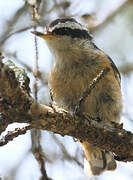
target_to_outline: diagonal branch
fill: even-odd
[[[124,75],[128,75],[133,72],[133,63],[130,63],[119,67],[119,71]]]
[[[116,9],[110,12],[107,16],[108,17],[105,17],[102,21],[100,20],[99,19],[97,23],[96,24],[94,20],[94,25],[92,21],[92,24],[89,28],[91,32],[97,31],[96,30],[101,28],[102,27],[103,27],[108,23],[118,14],[127,6],[131,6],[130,5],[132,6],[133,1],[131,0],[125,0],[125,1],[120,3]],[[96,19],[95,17],[94,19]]]
[[[13,131],[8,131],[7,135],[5,135],[4,138],[3,136],[1,140],[0,138],[0,146],[6,145],[9,141],[13,141],[12,140],[20,135],[22,135],[26,133],[28,129],[29,131],[32,127],[29,125],[27,126],[26,126],[22,128],[17,128]]]
[[[81,105],[86,99],[91,92],[99,82],[110,70],[110,68],[109,67],[105,67],[104,69],[100,71],[100,73],[95,77],[97,78],[94,78],[85,91],[80,99],[78,104],[77,105],[75,109],[75,112],[78,113],[76,114],[81,113],[80,110]]]

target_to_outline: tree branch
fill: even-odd
[[[107,16],[108,17],[105,17],[102,21],[98,20],[96,21],[99,21],[95,23],[94,21],[94,24],[89,27],[90,31],[93,32],[97,30],[98,29],[99,29],[105,25],[109,22],[118,14],[120,13],[118,12],[121,12],[125,7],[130,5],[131,4],[132,6],[132,0],[126,0],[125,2],[119,3],[121,4],[117,7],[116,8],[116,9],[110,12]],[[95,16],[94,20],[98,18],[99,17],[96,18]]]
[[[120,72],[125,75],[130,75],[128,74],[132,73],[133,69],[133,63],[129,63],[131,64],[127,64],[123,66],[120,66],[119,69]]]
[[[17,67],[10,61],[4,64],[2,61],[2,57],[0,57],[0,112],[4,117],[7,121],[8,118],[8,124],[13,122],[12,118],[13,119],[18,119],[16,118],[22,119],[28,115],[27,113],[32,103],[32,99],[30,96],[29,79],[26,74],[24,70]],[[2,132],[2,127],[0,127],[0,132]]]
[[[68,112],[67,112],[62,109],[58,108],[54,109],[51,107],[37,103],[31,98],[29,94],[29,90],[26,76],[24,73],[23,84],[15,73],[17,68],[13,68],[5,64],[0,61],[0,94],[1,98],[0,105],[0,111],[6,118],[7,125],[14,122],[24,123],[25,122],[31,125],[32,128],[51,131],[52,132],[57,133],[63,136],[68,135],[81,140],[82,141],[87,141],[92,144],[102,149],[113,152],[118,156],[123,158],[117,158],[118,160],[122,159],[124,161],[133,161],[133,134],[130,132],[125,130],[121,127],[116,124],[115,128],[106,125],[101,122],[92,119],[82,115],[78,116],[76,115],[72,115]],[[3,127],[2,120],[0,122],[0,132],[3,132]]]
[[[31,109],[32,115],[36,114],[38,117],[33,116],[35,117],[34,118],[31,123],[33,127],[36,127],[45,130],[51,131],[63,135],[61,136],[68,135],[74,137],[81,140],[82,141],[87,141],[92,144],[103,149],[113,152],[117,155],[122,157],[125,158],[125,161],[132,161],[133,159],[133,134],[121,128],[117,127],[112,128],[100,122],[93,120],[89,118],[70,115],[70,114],[60,109],[56,112],[51,108],[47,106],[43,105],[39,105],[38,108],[37,112],[34,112],[37,110],[32,105]],[[37,121],[35,120],[38,119]]]
[[[85,101],[88,96],[98,83],[110,70],[110,68],[109,67],[105,67],[104,69],[100,71],[100,73],[96,76],[97,77],[93,79],[91,83],[90,83],[85,91],[80,99],[78,104],[77,105],[75,109],[75,111],[77,114],[80,113],[81,104]]]
[[[13,131],[8,131],[7,135],[5,135],[4,138],[3,136],[1,140],[0,138],[0,146],[6,145],[9,141],[13,141],[12,140],[20,135],[22,135],[26,133],[28,129],[29,131],[31,128],[31,126],[29,125],[27,126],[26,126],[22,128],[17,128]]]

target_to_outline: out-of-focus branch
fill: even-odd
[[[62,159],[69,160],[67,161],[72,161],[76,163],[81,167],[83,168],[83,164],[80,162],[78,160],[76,156],[73,156],[69,154],[63,143],[61,143],[57,137],[53,134],[52,136],[55,142],[57,143],[61,150],[63,154],[63,155]]]
[[[0,95],[2,100],[0,102],[0,109],[1,113],[5,115],[7,119],[6,120],[8,124],[15,122],[23,123],[24,122],[28,123],[34,128],[43,130],[47,130],[52,132],[57,133],[63,136],[68,135],[78,139],[82,141],[87,141],[92,144],[102,149],[113,152],[118,156],[116,159],[126,161],[133,161],[133,134],[130,132],[123,129],[117,125],[113,128],[106,125],[101,122],[92,119],[80,114],[80,116],[70,114],[62,109],[58,108],[54,109],[51,107],[37,103],[30,97],[28,87],[27,89],[27,84],[21,83],[19,78],[15,76],[14,70],[8,66],[1,62],[0,63]],[[4,131],[3,130],[0,124],[0,132]]]
[[[65,11],[70,5],[71,4],[70,1],[64,1],[58,2],[55,0],[54,0],[54,4],[51,9],[46,12],[46,13],[50,13],[55,10],[55,12],[56,10],[59,16],[60,17],[64,17],[65,15]],[[61,12],[63,9],[63,13]]]
[[[117,8],[116,6],[116,9],[110,12],[102,21],[95,15],[93,16],[92,14],[92,19],[89,15],[88,20],[88,27],[91,32],[93,32],[102,27],[109,22],[121,11],[127,6],[131,4],[132,6],[133,2],[132,0],[127,0],[121,3],[120,4]],[[82,18],[83,16],[83,20],[85,20],[86,22],[87,23],[87,17],[85,16],[83,14]],[[84,18],[85,17],[85,19]]]
[[[129,64],[127,64],[119,67],[119,70],[122,74],[127,75],[132,72],[133,72],[133,64],[131,63]]]
[[[47,175],[45,167],[44,155],[40,141],[41,137],[41,130],[37,129],[33,129],[31,132],[32,146],[32,150],[33,154],[37,161],[40,167],[41,175],[41,176],[40,180],[51,180]],[[37,38],[38,37],[34,36],[35,53],[35,59],[34,76],[34,93],[35,101],[38,102],[38,76],[39,72],[38,57],[38,43]],[[32,11],[32,15],[33,27],[34,31],[36,31],[36,27],[38,19],[40,19],[39,11],[39,7],[41,0],[32,1],[27,0],[30,6]],[[32,4],[29,3],[33,2],[32,3]],[[34,1],[34,5],[33,3]]]
[[[11,33],[13,26],[14,25],[15,25],[20,16],[23,16],[21,15],[25,13],[23,12],[27,12],[27,7],[25,3],[21,8],[17,10],[17,11],[14,15],[11,20],[7,22],[7,28],[4,29],[6,29],[1,36],[0,45],[3,44],[4,44],[5,41],[10,37],[10,33],[13,34]]]
[[[43,180],[43,179],[47,180],[51,180],[51,179],[47,177],[47,173],[46,172],[44,160],[45,160],[45,156],[42,149],[40,141],[41,137],[41,132],[39,130],[35,129],[34,128],[31,132],[32,146],[32,152],[38,163],[39,163],[42,176],[41,179]]]

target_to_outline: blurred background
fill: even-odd
[[[30,33],[36,26],[38,30],[43,31],[45,26],[58,17],[73,17],[83,24],[87,26],[94,38],[95,44],[113,59],[121,74],[122,78],[122,87],[124,107],[123,114],[121,120],[124,124],[124,128],[128,130],[133,131],[133,66],[133,0],[84,0],[50,0],[5,0],[7,1],[0,0],[0,50],[6,59],[11,59],[16,65],[25,69],[30,79],[30,84],[32,95],[34,97],[34,76],[36,55],[38,55],[39,64],[38,97],[38,101],[44,104],[48,104],[51,102],[48,85],[48,77],[52,64],[52,57],[50,52],[44,41],[40,38],[35,39],[34,35]],[[65,137],[45,131],[40,131],[34,130],[16,138],[11,142],[0,148],[0,176],[2,180],[37,180],[41,179],[46,180],[87,180],[88,178],[84,175],[83,166],[83,153],[81,147],[72,137],[65,136]],[[115,179],[128,180],[133,180],[133,163],[128,163],[118,162],[118,169],[112,172],[104,172],[101,176],[91,178],[91,180],[111,180]],[[3,135],[6,134],[8,130],[12,130],[16,127],[21,127],[24,125],[16,124],[11,124]],[[37,45],[34,44],[37,39]]]

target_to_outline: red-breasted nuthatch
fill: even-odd
[[[120,85],[120,75],[118,70],[112,60],[93,43],[92,37],[86,27],[83,26],[74,19],[72,18],[66,18],[62,19],[57,19],[52,22],[46,29],[46,33],[34,32],[37,35],[45,39],[53,55],[54,60],[54,64],[52,69],[50,75],[49,83],[52,94],[54,100],[58,106],[63,108],[68,111],[74,112],[76,106],[86,89],[88,85],[106,66],[110,68],[109,74],[108,72],[104,78],[103,77],[100,81],[89,95],[85,101],[81,104],[80,111],[87,114],[93,118],[98,118],[106,124],[111,126],[112,122],[119,122],[122,111],[122,97]],[[87,142],[81,142],[85,155],[85,171],[88,176],[93,175],[97,175],[101,174],[105,170],[114,170],[116,167],[116,163],[113,157],[111,152],[108,152],[92,145]]]

